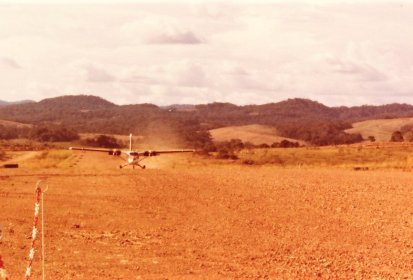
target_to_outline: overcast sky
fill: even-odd
[[[182,103],[198,104],[218,101],[239,104],[261,104],[297,97],[313,99],[330,106],[345,105],[378,104],[397,102],[413,103],[413,2],[390,1],[304,1],[292,3],[288,1],[240,1],[196,1],[186,2],[162,1],[158,4],[146,4],[138,1],[99,1],[48,1],[60,4],[52,5],[44,1],[0,1],[0,100],[12,101],[26,99],[37,100],[67,94],[88,94],[97,95],[118,104],[150,102],[160,105]]]

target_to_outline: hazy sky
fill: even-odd
[[[67,94],[94,94],[119,104],[148,102],[160,105],[179,103],[229,102],[239,104],[261,104],[296,97],[309,98],[330,105],[381,104],[395,102],[413,103],[413,2],[389,1],[295,1],[194,1],[188,2],[161,1],[157,4],[146,4],[141,1],[87,1],[9,1],[0,1],[0,99],[11,101],[25,99],[37,100]],[[46,2],[60,3],[52,6]]]

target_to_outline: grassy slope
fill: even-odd
[[[353,145],[347,146],[306,147],[285,149],[281,148],[269,149],[258,149],[241,151],[238,156],[243,161],[253,161],[252,164],[272,164],[284,166],[303,166],[326,167],[330,166],[341,167],[368,167],[372,169],[381,168],[394,168],[409,169],[413,168],[413,145],[409,143],[389,143],[387,144]]]
[[[29,124],[25,124],[17,122],[5,120],[0,120],[0,125],[2,125],[6,127],[19,127],[17,128],[26,127],[31,127],[33,126]]]
[[[371,120],[359,122],[353,124],[353,128],[346,130],[346,132],[351,133],[360,133],[365,139],[369,136],[373,136],[379,141],[389,141],[393,132],[400,129],[404,125],[413,123],[413,118],[399,118],[395,119],[385,119]]]
[[[238,154],[240,160],[236,161],[237,164],[246,163],[257,165],[265,165],[289,167],[299,166],[318,167],[340,167],[344,168],[363,167],[367,167],[370,169],[396,169],[413,170],[413,143],[372,143],[370,144],[362,144],[320,147],[282,148],[241,150]],[[89,153],[81,153],[70,151],[63,149],[49,149],[41,151],[26,151],[18,152],[10,151],[5,153],[11,163],[19,163],[22,168],[30,169],[47,168],[67,168],[72,166],[79,160],[76,158],[84,154],[88,156]],[[165,165],[163,161],[172,161],[173,165],[179,165],[185,162],[191,161],[190,165],[203,165],[224,164],[234,162],[232,161],[219,161],[212,159],[207,160],[201,157],[195,157],[183,155],[181,158],[164,156],[159,157],[160,162],[157,162],[158,158],[151,159],[148,163],[149,166],[156,167],[173,166],[169,163]],[[103,164],[108,164],[106,159],[110,160],[114,157],[107,157],[107,155],[102,155],[100,159]],[[85,161],[85,164],[90,165],[89,161]],[[0,162],[1,165],[6,162]],[[90,157],[94,154],[90,153]]]
[[[254,144],[260,144],[265,143],[270,145],[275,142],[280,142],[285,139],[296,142],[305,143],[302,141],[278,136],[276,129],[268,126],[260,125],[247,125],[243,126],[232,126],[215,129],[210,131],[214,141],[224,141],[234,139],[240,139],[244,142],[250,142]]]

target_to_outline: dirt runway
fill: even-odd
[[[34,190],[37,180],[42,179],[49,187],[45,203],[46,267],[47,279],[413,279],[413,175],[407,172],[391,171],[374,171],[360,172],[336,169],[311,169],[225,165],[175,165],[148,161],[148,170],[117,169],[117,161],[104,155],[80,154],[69,168],[29,170],[23,168],[15,170],[0,169],[0,224],[4,230],[0,246],[0,253],[12,279],[23,278],[29,248],[34,204]],[[38,251],[33,265],[34,279],[40,279],[41,264]]]

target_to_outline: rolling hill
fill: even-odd
[[[251,142],[252,144],[259,145],[264,143],[270,145],[275,142],[280,142],[283,140],[287,140],[293,142],[299,142],[300,144],[304,144],[304,141],[279,136],[277,130],[273,127],[263,125],[259,125],[255,124],[256,125],[234,126],[226,127],[210,130],[211,135],[214,141],[215,142],[228,141],[235,138],[240,139],[244,142]]]
[[[393,132],[401,129],[405,125],[409,125],[413,124],[413,118],[397,118],[395,119],[382,119],[370,120],[353,123],[353,128],[345,130],[348,133],[360,133],[365,139],[369,136],[374,136],[377,141],[389,141]]]
[[[30,128],[34,126],[30,124],[26,124],[12,121],[5,120],[1,120],[0,118],[0,126],[8,127],[19,128]]]
[[[210,141],[210,130],[214,137],[223,139],[244,137],[253,141],[261,141],[265,136],[265,142],[272,142],[279,137],[301,140],[316,145],[348,144],[362,141],[362,137],[356,129],[351,130],[353,123],[366,120],[413,117],[413,106],[406,104],[392,104],[380,106],[338,107],[329,107],[318,102],[306,99],[297,98],[269,104],[239,106],[229,103],[215,103],[199,105],[176,105],[161,107],[151,104],[117,105],[96,96],[72,95],[45,99],[41,101],[21,104],[14,104],[0,107],[0,119],[35,125],[56,125],[74,130],[80,133],[93,133],[149,135],[155,135],[162,139],[184,139],[183,142],[198,145]]]

